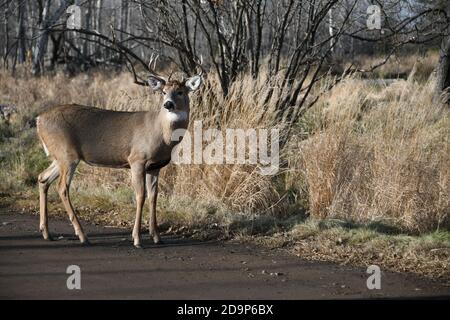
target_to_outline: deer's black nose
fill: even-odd
[[[174,103],[171,101],[167,101],[164,103],[164,107],[169,110],[174,109],[175,107]]]

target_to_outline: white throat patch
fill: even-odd
[[[187,118],[187,112],[185,111],[166,111],[166,117],[168,121],[172,123],[181,121],[185,121]]]

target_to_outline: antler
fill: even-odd
[[[199,74],[197,75],[202,76],[203,76],[204,72],[203,61],[203,55],[200,55],[200,61],[198,62],[196,61],[197,66],[200,70]]]
[[[171,81],[170,80],[174,73],[173,69],[172,69],[169,74],[167,81]]]
[[[156,63],[159,57],[159,54],[152,53],[150,57],[149,63],[147,68],[151,76],[158,78],[166,82],[166,78],[160,75],[154,71],[156,67]],[[153,63],[153,68],[152,66]],[[170,80],[170,75],[169,78]]]
[[[199,71],[199,73],[197,75],[201,77],[204,73],[203,60],[203,55],[200,55],[200,58],[198,62],[197,59],[194,58],[193,60],[197,67],[198,67]],[[182,82],[184,82],[188,79],[185,78],[185,74],[183,74]]]
[[[150,59],[148,65],[148,71],[152,72],[150,73],[155,73],[154,70],[156,67],[156,63],[159,57],[159,54],[152,53],[150,57]],[[153,63],[153,68],[152,66]]]

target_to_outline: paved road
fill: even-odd
[[[404,274],[382,273],[382,290],[367,290],[366,285],[366,274],[364,269],[343,266],[327,263],[310,262],[285,254],[279,250],[271,250],[229,242],[198,242],[187,239],[165,236],[163,245],[152,245],[147,234],[144,240],[144,249],[133,249],[128,230],[101,227],[84,224],[93,246],[83,247],[73,238],[72,229],[67,220],[50,218],[50,231],[61,239],[51,242],[43,241],[37,231],[39,217],[26,213],[13,213],[1,209],[0,214],[0,298],[7,299],[224,299],[297,299],[395,297],[431,297],[450,298],[450,287],[414,276]],[[81,269],[81,290],[68,290],[66,284],[67,279],[66,268],[70,265],[78,265]]]

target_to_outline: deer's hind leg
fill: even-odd
[[[88,240],[84,233],[80,223],[77,217],[74,209],[70,199],[69,192],[71,181],[76,168],[80,160],[74,160],[70,162],[59,163],[60,171],[60,176],[58,190],[61,199],[68,214],[70,220],[74,228],[75,233],[79,238],[81,243],[85,244],[89,244]]]
[[[52,182],[54,182],[59,175],[59,168],[57,162],[53,161],[51,165],[38,176],[39,189],[40,199],[40,223],[39,228],[42,233],[44,240],[52,240],[48,230],[48,215],[47,200],[48,190]]]

